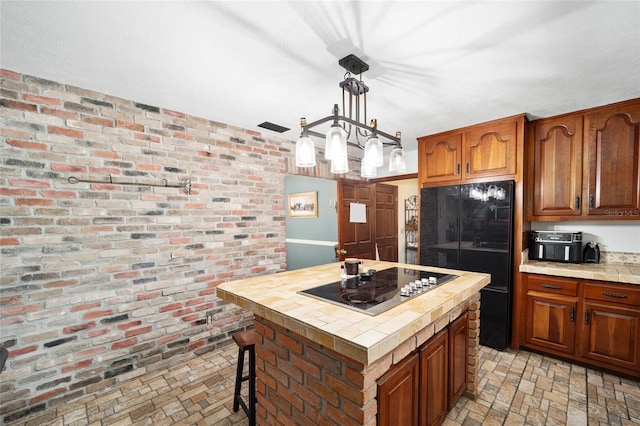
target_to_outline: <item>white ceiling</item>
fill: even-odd
[[[335,1],[295,2],[273,1],[143,1],[80,1],[1,1],[0,6],[1,24],[0,67],[218,121],[272,135],[276,133],[256,127],[265,120],[292,129],[281,136],[297,140],[301,115],[312,121],[330,114],[333,104],[342,102],[338,84],[346,73],[337,60],[353,52],[371,66],[362,76],[370,91],[368,95],[369,118],[377,118],[379,130],[392,134],[401,129],[405,148],[411,150],[419,136],[525,112],[535,119],[640,96],[640,1],[557,2],[549,1],[520,2],[394,1],[370,2]]]

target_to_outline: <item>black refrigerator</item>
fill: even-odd
[[[511,315],[513,254],[513,214],[514,180],[427,188],[421,189],[420,208],[420,264],[425,265],[487,273],[491,273],[491,283],[481,291],[480,324],[480,344],[501,350],[509,346],[511,334]]]

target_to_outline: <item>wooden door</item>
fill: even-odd
[[[449,133],[445,134],[418,138],[419,170],[419,185],[433,183],[449,181],[455,182],[461,180],[462,176],[461,172],[462,152],[462,137],[461,133]]]
[[[633,371],[636,376],[640,371],[640,287],[633,285],[623,285],[594,282],[587,282],[584,286],[585,308],[584,323],[587,330],[580,335],[583,336],[582,355],[586,358],[603,363],[607,367]]]
[[[372,215],[375,192],[374,186],[366,182],[352,180],[340,179],[337,186],[338,192],[338,236],[340,260],[349,257],[361,259],[375,259],[374,231],[375,229],[375,215]],[[352,203],[364,204],[366,211],[366,223],[354,223],[350,222],[351,207]]]
[[[448,389],[449,395],[448,410],[450,411],[455,405],[466,389],[468,381],[467,375],[468,369],[468,349],[469,345],[468,340],[469,336],[468,327],[468,312],[466,312],[450,324],[449,329],[449,378]]]
[[[526,308],[525,343],[530,345],[570,354],[575,353],[575,336],[576,324],[575,320],[577,305],[577,300],[560,296],[533,294],[526,295]]]
[[[442,424],[448,412],[448,329],[444,329],[430,340],[420,352],[420,425],[430,426]]]
[[[516,151],[517,145],[518,123],[522,121],[522,117],[518,119],[507,119],[496,122],[471,127],[464,135],[462,153],[465,164],[462,168],[463,179],[468,179],[512,175],[516,174]]]
[[[380,426],[413,426],[418,424],[419,394],[419,364],[418,355],[416,354],[407,357],[397,365],[392,367],[378,382],[378,420],[377,424]]]
[[[589,215],[633,217],[640,218],[640,100],[633,103],[626,104],[613,108],[596,111],[585,116],[585,130],[586,134],[585,149],[586,160],[584,174],[588,180],[587,194],[588,210]]]
[[[534,170],[533,193],[533,214],[537,216],[572,216],[581,215],[582,209],[582,142],[583,138],[582,127],[583,122],[582,115],[571,115],[545,120],[540,120],[534,124],[534,153],[533,164]]]
[[[587,328],[584,341],[582,355],[586,358],[604,363],[608,366],[616,366],[634,370],[636,374],[640,371],[640,309],[622,305],[608,304],[585,301],[585,321]]]
[[[385,261],[398,262],[398,186],[379,184],[375,185],[375,243],[381,260]]]

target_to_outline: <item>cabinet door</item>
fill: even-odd
[[[475,126],[465,132],[463,143],[463,156],[465,163],[463,167],[463,178],[468,179],[516,174],[516,159],[518,120],[510,120]]]
[[[526,298],[525,344],[570,354],[574,354],[576,324],[575,319],[577,303],[575,298],[571,298],[530,292]]]
[[[378,425],[383,426],[409,426],[418,424],[419,402],[419,358],[417,353],[408,357],[395,366],[378,381]]]
[[[585,303],[585,323],[586,329],[582,351],[583,357],[604,363],[608,366],[616,366],[632,370],[637,374],[640,370],[640,309],[629,305],[604,303],[588,300]]]
[[[537,216],[572,216],[581,215],[582,165],[582,115],[573,115],[537,121],[534,125],[534,151],[533,214]]]
[[[450,411],[454,406],[467,387],[468,380],[467,375],[469,338],[468,325],[468,313],[465,313],[449,325],[449,397],[448,410]]]
[[[617,107],[598,110],[585,116],[585,152],[586,158],[584,175],[588,180],[587,194],[588,214],[598,216],[614,216],[618,218],[640,218],[640,100]]]
[[[452,134],[439,135],[424,137],[418,139],[419,149],[419,184],[449,181],[459,181],[462,177],[461,171],[462,137],[461,133],[450,133]]]
[[[438,425],[443,422],[448,412],[448,394],[447,390],[448,384],[448,329],[444,329],[430,340],[427,344],[420,352],[420,420],[419,424],[427,426]]]

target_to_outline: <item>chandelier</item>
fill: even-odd
[[[348,145],[363,150],[363,157],[361,163],[361,176],[367,178],[377,177],[377,168],[383,166],[383,147],[388,146],[394,146],[389,156],[389,173],[400,173],[406,170],[405,154],[401,144],[401,132],[396,132],[395,137],[377,129],[377,120],[373,119],[367,124],[367,113],[366,96],[369,89],[362,80],[362,74],[369,69],[368,64],[352,54],[339,60],[339,64],[347,71],[344,76],[344,81],[338,84],[342,90],[342,110],[345,115],[340,115],[339,104],[335,104],[331,115],[307,124],[306,119],[301,117],[301,134],[296,146],[296,167],[316,167],[315,146],[310,136],[325,138],[325,159],[331,162],[331,172],[336,174],[347,173],[349,169],[347,151]],[[323,134],[310,129],[328,122],[332,122],[330,128]],[[360,79],[353,78],[352,74],[360,75]],[[380,141],[381,136],[387,141]]]

